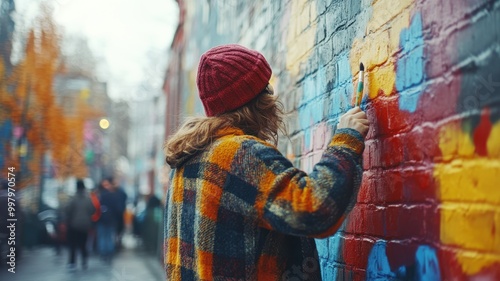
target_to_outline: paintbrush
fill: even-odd
[[[364,67],[363,63],[360,63],[360,68],[358,85],[357,90],[356,101],[355,105],[360,107],[363,96],[364,84]]]

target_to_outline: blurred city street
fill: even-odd
[[[78,281],[130,281],[134,280],[149,281],[165,280],[163,268],[159,259],[144,252],[137,243],[136,239],[128,234],[123,238],[124,244],[124,249],[116,254],[116,256],[111,265],[106,265],[96,254],[89,257],[88,269],[83,270],[79,263],[76,270],[72,271],[67,269],[67,265],[68,255],[67,251],[62,251],[60,255],[56,255],[54,249],[47,247],[40,247],[30,250],[25,250],[22,257],[16,265],[16,269],[15,273],[8,272],[5,266],[1,267],[0,274],[0,280],[19,281],[35,281],[40,280],[63,281],[73,280]]]
[[[164,14],[178,15],[176,1],[154,0],[143,7],[138,15],[138,2],[122,4],[114,19],[121,27],[109,25],[109,14],[116,10],[116,3],[95,1],[32,0],[0,0],[0,131],[0,280],[42,281],[47,280],[165,280],[162,264],[163,238],[163,209],[166,189],[164,156],[161,148],[165,139],[166,98],[162,89],[167,60],[166,49],[174,33],[177,17],[162,18]],[[134,15],[142,25],[135,33],[134,23],[127,21]],[[103,13],[90,21],[88,15],[95,12],[96,6]],[[135,37],[136,45],[128,41],[131,33],[141,36]],[[87,263],[87,270],[82,269],[82,260]],[[130,31],[120,34],[117,29]]]

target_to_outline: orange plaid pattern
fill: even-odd
[[[341,225],[348,206],[354,199],[362,175],[361,156],[364,146],[363,137],[351,128],[338,130],[320,160],[309,175],[296,168],[273,146],[253,136],[244,135],[241,130],[230,128],[219,133],[216,141],[206,150],[191,157],[173,171],[171,185],[168,190],[165,217],[165,264],[167,280],[282,280],[299,273],[307,280],[320,280],[320,269],[314,239],[333,235]]]

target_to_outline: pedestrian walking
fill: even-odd
[[[121,214],[121,204],[122,196],[116,189],[111,180],[107,179],[102,181],[102,187],[99,200],[100,204],[101,214],[97,224],[97,247],[102,259],[107,263],[111,263],[113,257],[116,249],[115,245],[119,220],[122,219]]]
[[[77,182],[77,190],[75,196],[71,199],[66,208],[66,216],[68,229],[67,234],[67,238],[70,250],[68,268],[72,270],[76,268],[76,251],[79,250],[82,256],[82,265],[83,269],[87,269],[87,261],[88,255],[86,247],[86,244],[88,233],[92,226],[92,216],[95,212],[95,208],[89,195],[87,194],[84,183],[80,178]]]
[[[165,264],[167,280],[290,280],[295,277],[299,280],[320,280],[320,266],[314,238],[323,238],[333,235],[342,223],[349,205],[353,203],[361,181],[362,169],[361,163],[365,137],[370,126],[366,114],[358,107],[351,109],[341,117],[331,141],[311,173],[307,174],[297,168],[276,149],[278,131],[282,126],[282,107],[269,83],[271,76],[271,68],[262,54],[239,45],[231,44],[212,48],[201,56],[197,76],[198,92],[207,116],[188,119],[175,134],[168,139],[165,146],[166,162],[174,169],[167,192],[165,238]]]
[[[95,252],[96,247],[96,235],[97,237],[96,225],[101,215],[101,209],[100,205],[98,192],[99,188],[94,188],[90,193],[90,197],[93,204],[95,208],[95,212],[92,214],[91,218],[92,222],[92,226],[88,234],[88,239],[86,247],[89,252]]]
[[[117,198],[118,204],[117,220],[116,230],[115,245],[117,250],[121,250],[122,246],[122,239],[125,229],[125,217],[124,219],[126,208],[126,203],[128,196],[115,178],[112,177],[107,179],[112,185]]]

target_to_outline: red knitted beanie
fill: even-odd
[[[214,116],[234,110],[244,105],[250,101],[263,91],[268,84],[271,76],[272,70],[263,55],[258,52],[236,44],[217,46],[209,50],[202,55],[199,63],[197,77],[197,85],[201,101],[202,101],[207,116]]]

